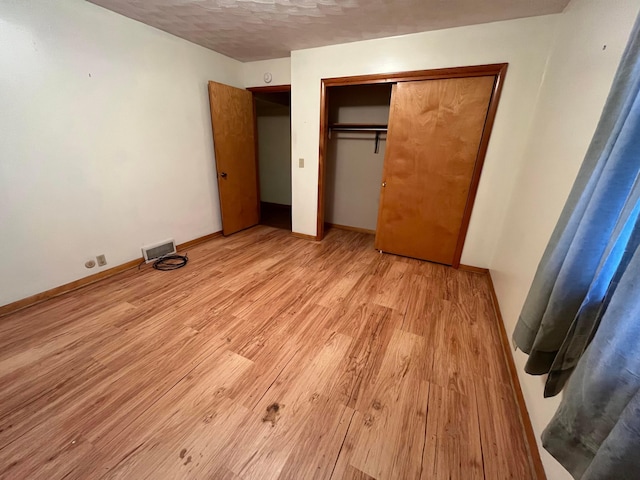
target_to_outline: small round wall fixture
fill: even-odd
[[[269,72],[268,72],[264,74],[263,78],[265,83],[271,83],[272,79],[272,74]]]

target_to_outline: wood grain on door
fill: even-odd
[[[483,132],[496,76],[481,76],[397,83],[393,88],[386,153],[377,229],[376,248],[386,252],[447,264],[453,264]]]
[[[259,222],[259,205],[257,169],[256,165],[254,107],[251,92],[215,82],[209,82],[209,92],[215,156],[222,218],[223,234],[228,235],[255,225]]]

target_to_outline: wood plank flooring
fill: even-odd
[[[218,238],[190,250],[188,267],[172,272],[159,272],[144,266],[0,319],[0,478],[15,479],[426,479],[533,479],[527,449],[501,348],[499,334],[485,276],[376,252],[370,235],[332,229],[322,243],[296,239],[286,231],[260,226],[227,238]]]

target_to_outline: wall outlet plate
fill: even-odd
[[[100,255],[99,254],[96,258],[98,267],[99,266],[105,266],[107,263],[106,258],[104,254]]]
[[[304,168],[304,158],[299,158],[299,168]]]

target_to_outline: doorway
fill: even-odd
[[[259,185],[260,213],[260,224],[291,231],[292,227],[291,218],[292,191],[291,182],[291,103],[290,86],[277,86],[273,87],[260,87],[249,89],[253,94],[255,109],[256,135]]]

